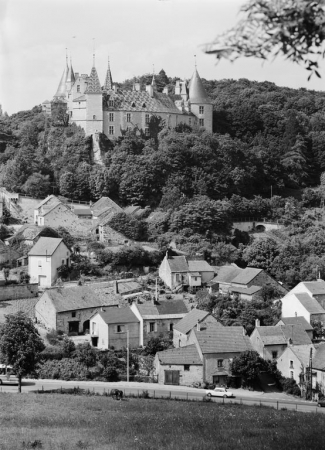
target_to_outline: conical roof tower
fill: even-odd
[[[108,67],[107,69],[105,81],[104,88],[106,91],[114,89],[113,88],[113,82],[111,73],[109,57],[108,59]]]
[[[88,84],[85,94],[97,94],[102,93],[102,91],[99,79],[96,68],[95,67],[95,63],[93,63],[93,67],[92,67],[90,75],[88,79]]]
[[[58,88],[55,95],[54,94],[54,99],[64,99],[66,95],[66,84],[68,76],[69,69],[68,64],[68,60],[66,56],[66,65],[61,78]]]
[[[192,104],[193,103],[211,103],[211,101],[207,94],[200,77],[196,68],[195,69],[195,70],[189,84],[189,98]]]
[[[70,65],[68,69],[67,80],[68,83],[72,83],[70,84],[73,85],[75,81],[75,76],[74,71],[72,65],[72,61],[70,58]]]

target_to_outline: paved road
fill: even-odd
[[[123,390],[126,395],[142,396],[143,391],[148,391],[149,397],[160,398],[176,398],[187,400],[193,400],[202,401],[205,396],[205,390],[182,386],[168,386],[151,383],[123,382],[110,383],[93,381],[85,382],[54,380],[23,380],[22,392],[32,393],[33,392],[66,389],[71,389],[77,387],[81,389],[89,390],[95,393],[102,394],[116,388]],[[265,394],[260,392],[252,392],[241,389],[234,390],[235,395],[235,399],[212,398],[213,402],[226,404],[237,403],[249,405],[268,406],[278,409],[282,409],[293,410],[303,412],[310,412],[325,413],[325,408],[319,408],[315,403],[302,400],[297,400],[292,397],[282,393]],[[1,385],[0,392],[9,392],[13,393],[17,392],[17,386],[13,385]]]

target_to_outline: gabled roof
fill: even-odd
[[[299,325],[280,325],[276,326],[262,326],[256,328],[264,345],[283,345],[287,344],[289,339],[293,340],[292,341],[292,345],[307,345],[311,344],[311,341],[303,326]]]
[[[104,86],[104,89],[108,91],[109,90],[113,89],[113,82],[111,72],[109,58],[108,60],[108,66],[107,70],[106,75]]]
[[[317,300],[312,297],[307,293],[294,293],[294,294],[299,301],[309,313],[314,314],[320,314],[325,313],[325,311],[322,307],[318,302]]]
[[[118,281],[118,293],[122,294],[127,293],[136,289],[141,292],[142,291],[142,287],[138,282],[132,281]]]
[[[322,343],[317,346],[317,347],[314,358],[313,357],[312,364],[314,369],[323,370],[325,371],[325,343]]]
[[[242,269],[238,267],[230,265],[226,265],[228,266],[223,266],[219,267],[217,274],[210,283],[231,283],[234,278],[242,271]]]
[[[234,278],[233,277],[232,283],[246,285],[252,281],[255,277],[263,271],[263,269],[261,269],[248,267],[244,269]]]
[[[52,288],[46,290],[40,299],[40,301],[45,294],[49,297],[54,305],[57,312],[61,312],[68,311],[106,306],[112,303],[111,297],[115,297],[118,298],[118,296],[111,294],[104,297],[101,296],[91,288],[87,286],[77,286],[75,287]]]
[[[55,237],[59,236],[58,235],[56,231],[51,228],[47,226],[43,226],[43,227],[31,224],[25,224],[12,236],[6,239],[7,241],[12,242],[24,240],[34,240],[38,235],[43,233],[47,231]]]
[[[316,295],[325,294],[325,281],[323,280],[319,280],[321,281],[315,281],[305,282],[299,283],[305,286],[311,293],[312,295]]]
[[[191,345],[187,346],[173,349],[169,349],[161,352],[157,352],[158,358],[161,364],[167,364],[182,365],[186,364],[201,365],[203,364],[197,349],[195,345]]]
[[[74,214],[79,215],[85,215],[89,216],[90,214],[92,217],[92,212],[90,208],[91,207],[81,206],[74,206],[73,210]]]
[[[195,334],[202,353],[237,353],[249,350],[254,350],[249,339],[246,335],[244,337],[244,328],[240,326],[221,327],[220,324],[208,323],[206,328],[199,331],[195,328],[191,331]]]
[[[168,263],[170,268],[171,272],[188,272],[189,269],[187,260],[185,256],[169,256],[167,260]]]
[[[101,197],[98,201],[94,203],[91,207],[95,216],[97,216],[107,209],[108,208],[112,208],[117,212],[123,212],[123,209],[118,205],[111,199],[108,197],[103,196],[105,197]]]
[[[140,321],[139,320],[132,311],[129,307],[125,307],[121,308],[109,308],[105,311],[99,311],[98,313],[103,319],[107,324],[116,324],[121,323],[119,324],[128,323],[137,323]]]
[[[60,199],[58,198],[54,195],[50,195],[47,197],[38,204],[34,209],[38,209],[42,206],[46,204],[51,200],[57,200],[57,203],[61,203]]]
[[[201,310],[194,308],[182,319],[175,325],[174,324],[174,329],[181,332],[181,333],[186,334],[199,322],[200,322],[206,318],[210,313],[206,311]]]
[[[206,271],[207,272],[214,272],[214,269],[204,260],[188,260],[188,263],[189,271],[198,272]]]
[[[197,69],[195,69],[195,70],[190,81],[189,88],[189,98],[192,103],[211,103],[211,101],[208,96],[204,87],[201,79],[198,73]]]
[[[145,318],[148,316],[172,315],[186,314],[188,311],[186,306],[183,300],[167,300],[165,301],[161,301],[158,303],[154,304],[148,301],[148,302],[141,304],[137,304],[137,307],[142,317]]]
[[[310,355],[310,351],[311,349],[314,350],[314,347],[311,343],[310,345],[306,345],[292,346],[290,347],[293,352],[297,357],[303,365],[305,367],[309,366]]]
[[[30,256],[49,256],[53,255],[56,250],[59,246],[63,240],[62,238],[58,238],[40,237],[36,244],[31,249],[28,254]]]
[[[287,317],[281,318],[277,324],[275,325],[299,325],[303,327],[306,331],[310,331],[314,329],[313,328],[303,316],[297,316],[293,317]]]
[[[236,286],[232,285],[230,289],[231,289],[232,292],[239,293],[243,294],[252,295],[256,293],[262,289],[262,287],[260,286],[252,286],[248,288],[247,288],[244,286]]]
[[[87,88],[84,94],[98,94],[102,93],[102,91],[99,79],[96,68],[93,66],[91,70],[90,77],[89,75]]]

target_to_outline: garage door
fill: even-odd
[[[179,385],[179,371],[173,370],[166,370],[165,373],[165,384],[172,385]]]
[[[47,284],[47,276],[41,275],[39,275],[39,280],[38,282],[39,286],[46,286]]]

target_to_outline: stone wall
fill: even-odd
[[[20,299],[26,298],[37,297],[38,293],[38,286],[37,282],[32,284],[22,284],[0,285],[0,301]]]
[[[184,370],[184,365],[172,365],[160,364],[159,360],[156,354],[155,363],[155,374],[158,375],[158,384],[165,384],[165,371],[169,371],[174,370],[180,372],[179,384],[186,386],[192,386],[193,382],[198,382],[202,383],[203,379],[203,365],[189,365],[189,370]]]

